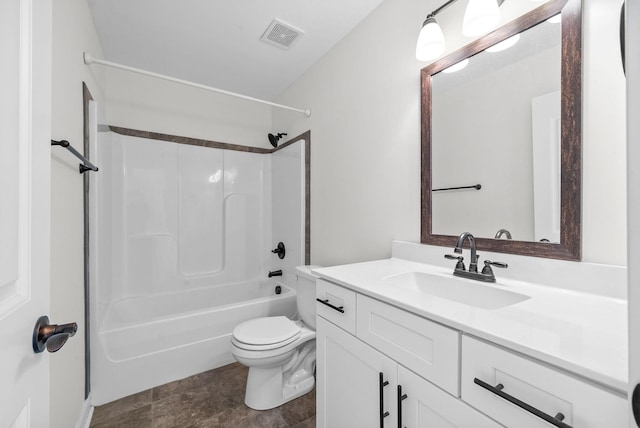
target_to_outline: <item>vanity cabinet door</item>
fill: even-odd
[[[317,426],[329,428],[392,428],[396,426],[397,414],[396,409],[397,363],[360,341],[356,338],[323,318],[317,317]],[[383,393],[382,398],[382,412],[390,412],[380,424],[380,392],[381,388]],[[380,373],[383,373],[383,382],[389,382],[386,386],[380,386]]]
[[[399,410],[402,414],[402,428],[501,428],[502,426],[478,412],[460,400],[455,398],[409,370],[402,366],[398,366],[398,381],[400,398],[406,394],[406,398],[399,400]]]

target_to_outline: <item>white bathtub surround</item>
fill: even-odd
[[[286,248],[286,255],[283,260],[274,255],[269,257],[271,270],[281,269],[283,273],[282,280],[288,285],[295,288],[296,266],[308,263],[305,259],[305,206],[299,202],[306,199],[305,179],[305,143],[301,142],[288,146],[271,154],[271,168],[268,173],[271,178],[271,250],[275,249],[278,242],[282,241]],[[299,197],[291,197],[295,194]]]
[[[496,270],[497,283],[489,285],[466,279],[457,279],[478,287],[486,287],[519,294],[527,297],[516,304],[494,308],[484,308],[422,293],[416,288],[399,287],[393,280],[403,274],[421,272],[444,281],[451,277],[456,263],[443,258],[452,249],[404,242],[393,242],[393,258],[382,260],[313,270],[322,278],[463,332],[518,352],[604,386],[618,394],[625,394],[627,386],[627,304],[624,294],[626,268],[619,267],[560,261],[482,252],[480,262],[487,259],[508,262],[509,268]],[[466,249],[463,255],[468,259]]]
[[[286,241],[275,234],[272,198],[281,191],[272,188],[272,155],[219,149],[140,138],[107,132],[99,134],[99,143],[94,146],[101,173],[92,178],[91,223],[93,289],[91,295],[92,338],[91,343],[93,404],[98,405],[162,384],[233,362],[230,350],[231,332],[236,325],[251,318],[280,315],[295,317],[295,292],[287,266],[303,263],[304,251],[299,223],[304,211],[304,198],[299,192],[293,193],[291,206],[300,205],[293,220],[285,212],[276,214],[285,225],[278,230],[292,241],[283,265],[271,251],[279,239]],[[278,164],[279,173],[293,182],[304,177],[304,139],[280,151],[294,157],[290,163]],[[267,279],[268,270],[284,269],[286,275],[280,278]],[[282,293],[276,295],[275,286],[280,285]]]

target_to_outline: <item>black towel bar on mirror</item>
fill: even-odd
[[[93,171],[97,172],[99,168],[95,166],[72,146],[70,144],[67,140],[63,140],[57,141],[52,139],[51,144],[52,146],[56,145],[61,146],[65,148],[69,151],[75,156],[83,162],[79,166],[79,173],[83,173],[89,171]]]
[[[454,187],[444,188],[432,189],[432,192],[443,191],[457,190],[466,189],[473,189],[480,190],[482,186],[480,185],[482,184],[475,184],[477,185],[466,186]]]

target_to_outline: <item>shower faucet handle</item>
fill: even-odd
[[[284,242],[279,242],[274,250],[272,250],[272,253],[277,254],[280,259],[284,259],[286,253],[285,246],[283,243]]]

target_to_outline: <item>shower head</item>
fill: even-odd
[[[286,133],[279,133],[276,135],[269,133],[268,136],[269,141],[274,148],[276,148],[279,140],[283,137],[281,136],[285,136],[288,134]]]

